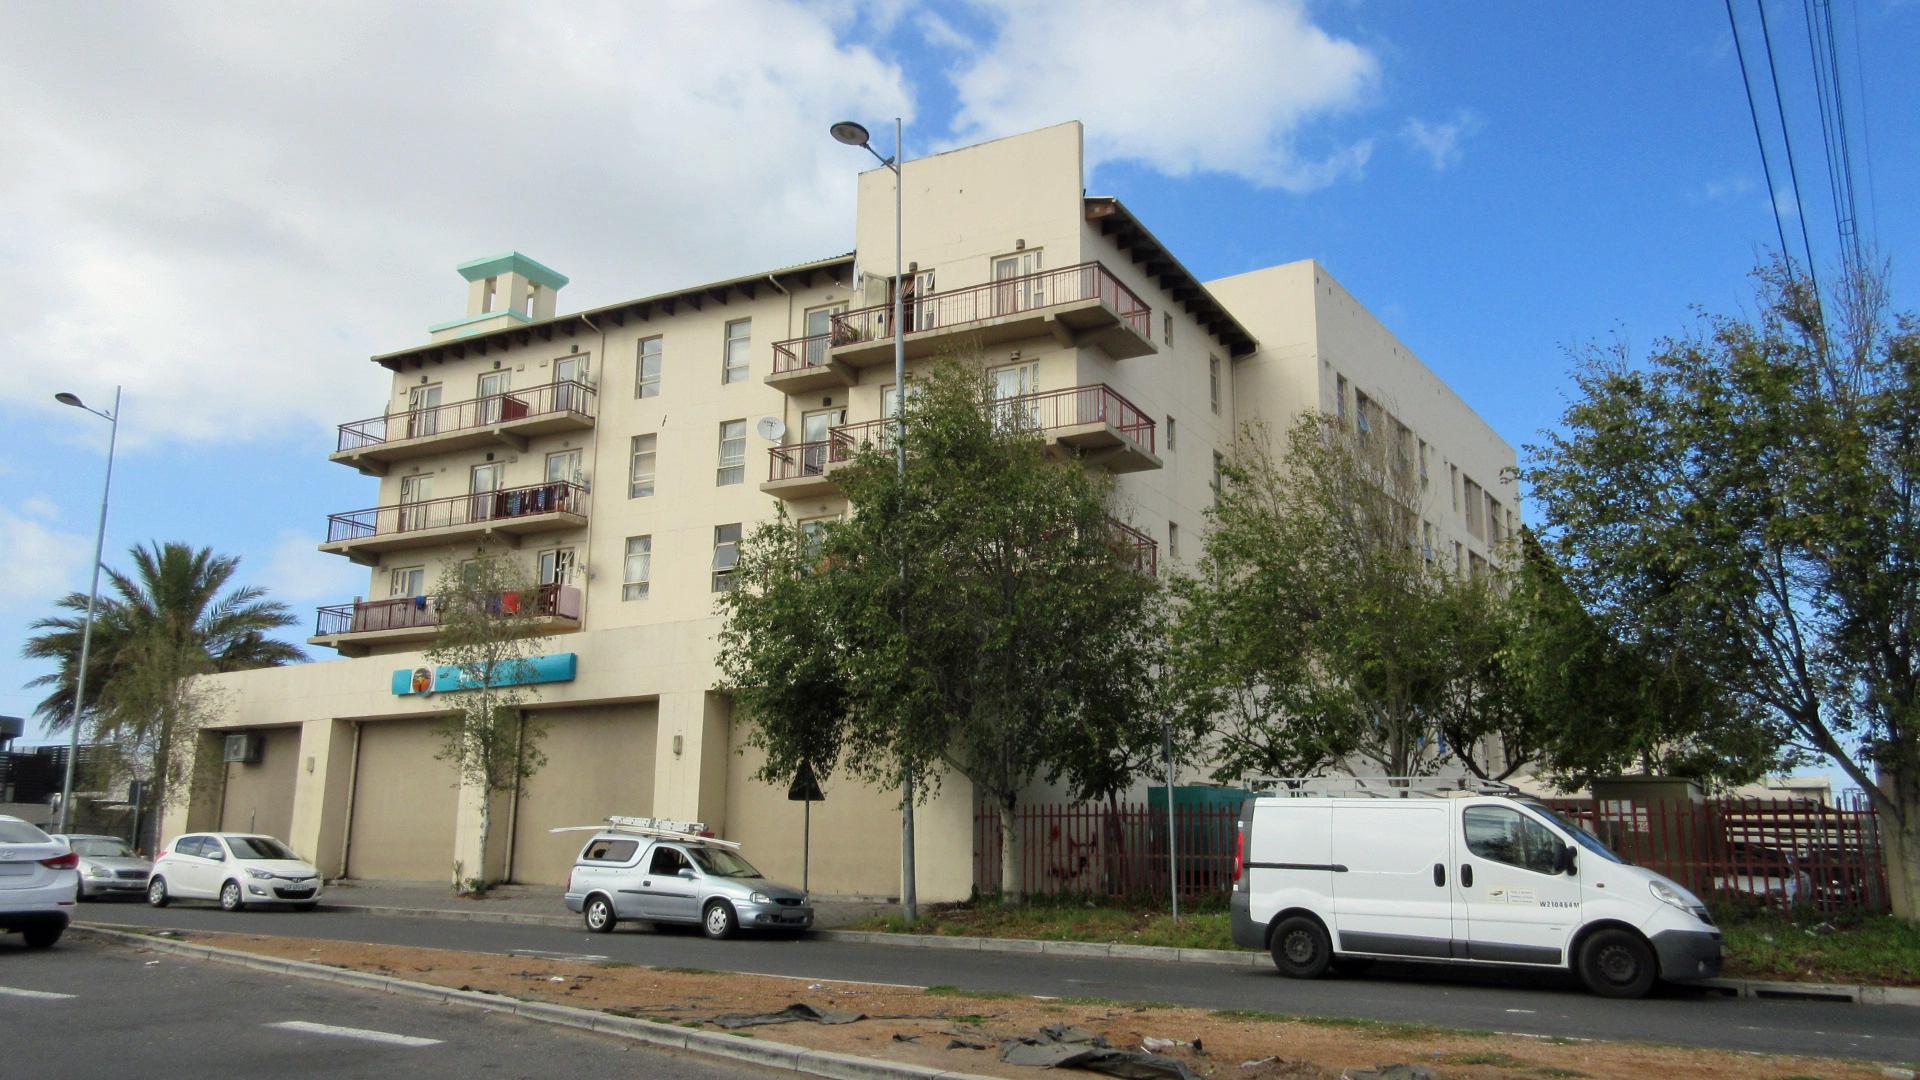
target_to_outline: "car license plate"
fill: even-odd
[[[0,862],[0,876],[22,876],[32,873],[32,863],[20,863]]]

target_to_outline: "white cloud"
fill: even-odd
[[[299,609],[306,602],[329,604],[346,602],[357,594],[364,595],[369,580],[366,569],[318,550],[310,533],[294,530],[282,530],[263,563],[255,566],[242,566],[237,581],[267,589],[271,598]]]
[[[22,516],[0,516],[0,550],[6,553],[6,588],[0,590],[0,613],[51,614],[51,601],[76,587],[73,582],[83,576],[92,547],[92,537],[58,530],[41,521]]]
[[[1751,176],[1743,175],[1733,175],[1724,178],[1708,181],[1700,188],[1699,197],[1705,200],[1717,202],[1745,196],[1753,192],[1758,186]]]
[[[1428,156],[1435,171],[1444,171],[1459,163],[1463,155],[1461,144],[1464,139],[1483,128],[1483,121],[1471,111],[1461,110],[1449,121],[1429,123],[1418,118],[1409,118],[1402,127],[1401,135],[1414,148]]]
[[[0,294],[9,298],[0,354],[24,359],[0,386],[0,397],[50,408],[56,389],[101,397],[117,382],[127,385],[127,441],[214,440],[320,429],[367,414],[383,400],[386,382],[365,356],[425,341],[425,325],[461,315],[465,289],[451,268],[466,259],[516,247],[572,276],[563,310],[846,250],[857,165],[823,131],[838,116],[912,114],[899,70],[862,44],[838,39],[897,18],[900,3],[848,4],[818,11],[771,0],[635,8],[615,2],[524,7],[493,0],[456,6],[347,3],[269,5],[129,4],[88,9],[33,4],[11,11],[0,44],[0,143],[9,149],[0,180]]]
[[[981,7],[999,27],[996,39],[961,59],[953,77],[960,102],[953,135],[959,143],[998,137],[1070,119],[1085,120],[1088,166],[1108,161],[1137,161],[1170,177],[1213,171],[1295,191],[1311,190],[1361,172],[1371,154],[1371,140],[1315,136],[1317,123],[1368,104],[1378,88],[1379,63],[1373,52],[1315,26],[1300,0],[1049,0],[982,0]]]

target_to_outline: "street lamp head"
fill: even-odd
[[[837,141],[850,146],[868,147],[870,142],[870,134],[863,125],[852,121],[842,121],[831,125],[830,132]]]
[[[65,405],[82,408],[86,408],[82,400],[75,394],[68,392],[60,392],[55,395],[55,400],[60,403]]]

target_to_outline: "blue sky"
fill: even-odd
[[[826,139],[828,122],[852,114],[877,129],[903,110],[912,154],[1070,119],[1086,122],[1094,193],[1119,195],[1204,279],[1309,256],[1321,260],[1516,447],[1556,421],[1571,347],[1620,339],[1636,350],[1691,325],[1691,308],[1738,309],[1775,230],[1724,8],[1718,4],[1508,5],[1072,2],[932,4],[849,3],[676,5],[668,21],[639,21],[628,5],[572,4],[443,15],[369,5],[98,7],[82,18],[51,4],[18,10],[0,47],[0,143],[20,165],[1,178],[0,279],[10,316],[0,333],[1,478],[17,493],[0,528],[8,575],[0,596],[0,713],[27,715],[39,696],[21,687],[42,669],[17,658],[29,624],[64,589],[84,589],[107,425],[51,401],[63,389],[105,406],[117,381],[128,385],[107,547],[109,564],[138,540],[178,539],[242,555],[244,576],[295,606],[305,635],[314,608],[364,591],[364,573],[314,551],[327,513],[370,504],[372,484],[326,459],[334,425],[378,410],[386,383],[365,357],[424,340],[424,326],[460,314],[458,261],[514,247],[571,274],[564,310],[835,253],[850,247],[853,179],[865,158]],[[1903,260],[1920,239],[1912,177],[1920,174],[1920,3],[1836,3],[1864,232],[1893,263],[1896,306],[1919,308]],[[1824,267],[1837,256],[1800,4],[1767,5],[1815,252]],[[1777,177],[1785,180],[1769,84],[1759,81]],[[1737,4],[1751,64],[1762,62],[1751,0]]]

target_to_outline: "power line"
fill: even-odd
[[[1877,207],[1877,189],[1875,183],[1872,161],[1869,124],[1866,109],[1868,97],[1865,84],[1865,63],[1861,42],[1858,0],[1851,0],[1850,8],[1855,50],[1856,78],[1859,95],[1860,130],[1862,137],[1863,159],[1868,186],[1871,235],[1877,237],[1878,230]]]
[[[1726,9],[1733,37],[1754,132],[1769,196],[1769,205],[1774,217],[1782,257],[1791,261],[1786,239],[1777,196],[1755,102],[1735,16],[1731,0],[1726,0]]]
[[[1803,0],[1816,93],[1821,115],[1821,134],[1842,261],[1850,273],[1857,273],[1863,263],[1858,224],[1858,213],[1853,164],[1834,26],[1831,0]]]
[[[1755,0],[1761,23],[1770,76],[1773,85],[1777,113],[1779,117],[1800,228],[1807,257],[1807,271],[1816,299],[1820,292],[1798,175],[1784,103],[1765,10],[1765,0]]]

